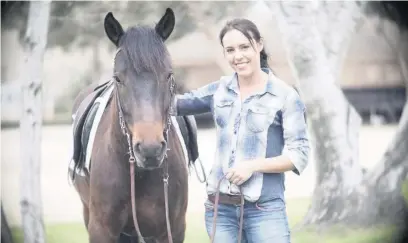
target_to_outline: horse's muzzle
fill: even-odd
[[[164,158],[165,153],[167,149],[167,144],[163,139],[163,141],[155,143],[147,143],[139,142],[135,144],[133,150],[136,157],[136,158],[140,164],[138,165],[140,166],[147,169],[153,169],[161,166],[161,164]]]

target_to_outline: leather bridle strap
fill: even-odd
[[[136,207],[135,194],[135,164],[136,160],[134,154],[132,146],[131,137],[126,126],[120,101],[118,89],[117,82],[115,82],[116,94],[116,102],[118,107],[119,119],[120,126],[123,134],[126,136],[128,148],[130,169],[131,193],[131,199],[132,215],[133,221],[138,238],[139,243],[145,243],[144,239],[141,233],[139,225],[137,219]],[[167,150],[165,154],[164,163],[163,176],[163,180],[165,203],[165,208],[167,231],[168,239],[169,243],[173,243],[172,238],[170,221],[169,217],[168,196],[168,182],[169,176],[168,171]],[[170,128],[171,124],[171,114],[168,112],[164,132],[165,141],[168,142],[168,132]],[[170,89],[171,101],[174,95],[175,81],[172,74],[170,77]]]
[[[119,94],[118,90],[117,83],[115,83],[116,93],[116,101],[118,108],[120,126],[123,134],[126,136],[127,140],[128,149],[129,157],[130,171],[131,193],[131,201],[132,215],[133,221],[137,235],[139,243],[145,243],[145,242],[141,233],[139,225],[137,219],[136,207],[135,194],[135,162],[136,162],[133,150],[131,141],[130,134],[127,129],[125,122],[121,105],[119,98]]]
[[[214,204],[214,209],[213,222],[211,239],[211,243],[214,243],[215,237],[216,227],[216,223],[218,210],[219,198],[221,182],[225,179],[225,174],[218,182],[216,190],[216,194]],[[240,188],[240,194],[241,199],[240,210],[239,232],[238,239],[238,243],[241,243],[242,239],[243,224],[244,208],[244,204],[245,202],[241,187]]]

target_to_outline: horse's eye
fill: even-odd
[[[113,77],[115,81],[120,83],[121,82],[119,78],[117,77],[119,76],[113,75]]]

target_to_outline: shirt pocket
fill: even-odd
[[[249,130],[255,133],[263,132],[265,130],[269,127],[270,123],[271,113],[276,113],[276,111],[275,111],[269,107],[262,106],[260,105],[249,107],[246,119],[246,123]]]
[[[222,128],[226,126],[227,124],[232,111],[233,102],[235,102],[232,100],[224,100],[217,102],[215,105],[215,109],[214,114],[215,122],[218,126]]]

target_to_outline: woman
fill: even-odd
[[[267,64],[267,57],[260,34],[255,24],[246,19],[233,19],[221,31],[219,37],[225,57],[235,72],[231,75],[186,94],[176,96],[173,106],[175,115],[192,115],[211,111],[215,120],[217,140],[215,157],[207,183],[208,199],[205,203],[206,210],[205,215],[207,232],[211,237],[214,212],[214,197],[220,180],[220,193],[216,225],[215,242],[224,243],[236,243],[239,235],[241,191],[245,200],[243,212],[243,242],[254,243],[274,242],[285,243],[290,242],[290,234],[286,212],[284,193],[284,172],[291,171],[299,175],[307,166],[309,149],[305,119],[305,107],[294,89],[273,75]]]

